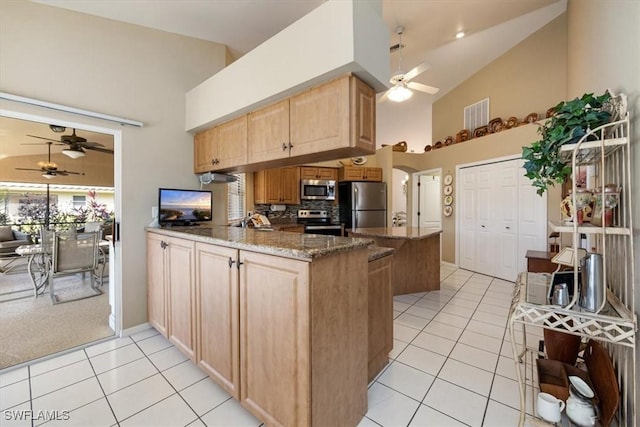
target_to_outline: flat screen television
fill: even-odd
[[[197,223],[208,222],[212,221],[212,192],[207,190],[193,190],[177,189],[159,188],[159,216],[158,221],[161,226],[174,225],[191,225]]]

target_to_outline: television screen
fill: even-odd
[[[159,224],[189,225],[190,223],[212,221],[212,192],[207,190],[187,190],[159,188]]]

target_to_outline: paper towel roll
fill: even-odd
[[[285,211],[286,207],[286,205],[277,205],[273,204],[270,206],[270,210],[275,212],[278,211]]]

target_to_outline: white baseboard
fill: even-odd
[[[120,337],[126,337],[146,330],[152,328],[152,326],[147,322],[144,323],[130,328],[128,328],[121,331]]]

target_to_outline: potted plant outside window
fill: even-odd
[[[589,131],[607,123],[611,120],[611,113],[602,107],[611,100],[611,94],[607,91],[599,96],[595,96],[591,93],[582,95],[582,97],[567,101],[563,101],[554,107],[552,117],[539,127],[538,132],[541,136],[541,140],[533,142],[531,146],[523,147],[522,152],[522,157],[525,161],[524,166],[526,172],[525,176],[533,181],[533,186],[537,188],[537,194],[542,195],[549,186],[564,182],[566,178],[570,176],[572,171],[570,165],[565,164],[559,155],[559,150],[562,145],[575,143]]]

